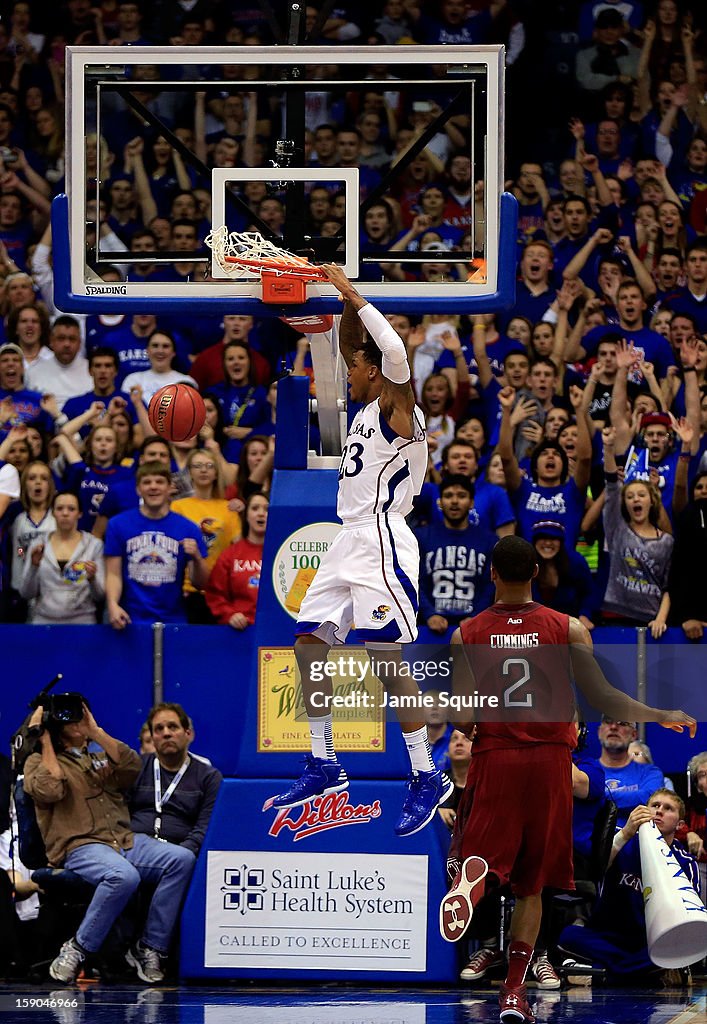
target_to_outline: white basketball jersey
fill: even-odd
[[[400,437],[389,426],[380,409],[377,399],[362,408],[354,419],[348,434],[340,463],[337,513],[342,520],[350,520],[386,512],[407,515],[412,509],[413,497],[419,493],[426,474],[428,459],[428,448],[422,411],[416,406],[413,412],[414,436],[410,439]]]

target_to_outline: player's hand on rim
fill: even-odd
[[[324,272],[329,280],[335,287],[339,289],[341,300],[344,301],[357,293],[355,289],[340,267],[336,264],[323,264],[321,268]]]

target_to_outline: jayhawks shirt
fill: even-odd
[[[525,476],[516,492],[510,493],[511,501],[516,513],[517,533],[532,543],[532,529],[536,522],[550,520],[560,523],[565,529],[565,544],[568,549],[575,547],[584,510],[585,496],[579,489],[572,478],[562,485],[552,487],[540,486]]]
[[[122,558],[123,591],[120,602],[121,607],[128,613],[133,623],[143,622],[187,622],[182,593],[184,574],[190,560],[180,542],[193,537],[203,558],[208,553],[199,527],[179,514],[171,512],[159,519],[147,518],[140,509],[125,511],[109,521],[105,539],[104,552],[105,557],[118,556]]]

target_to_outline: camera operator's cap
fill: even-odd
[[[615,28],[623,27],[624,19],[619,10],[607,8],[603,8],[597,15],[595,19],[594,26],[596,29]]]
[[[24,354],[20,346],[14,343],[7,342],[1,345],[0,348],[0,356],[6,353],[12,353],[17,355],[24,360]]]
[[[672,423],[670,417],[667,413],[651,412],[643,415],[640,422],[640,430],[642,431],[649,426],[654,425],[660,425],[665,426],[668,430],[672,430]]]
[[[564,541],[565,537],[565,527],[560,523],[556,521],[540,521],[533,524],[532,531],[533,539],[544,537],[554,539],[558,539]]]

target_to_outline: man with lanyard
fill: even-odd
[[[131,827],[134,832],[150,835],[157,839],[185,847],[198,856],[222,779],[222,774],[209,763],[196,755],[189,755],[188,750],[193,734],[189,718],[181,705],[174,703],[160,703],[150,711],[147,721],[156,753],[144,755],[142,768],[129,796]]]

